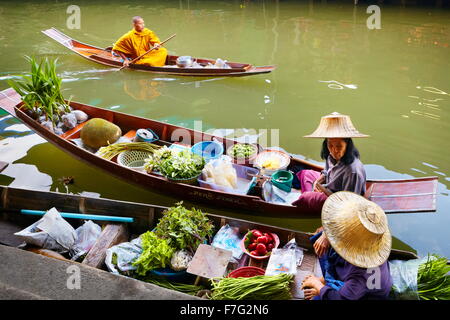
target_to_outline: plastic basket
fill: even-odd
[[[257,256],[250,254],[250,253],[245,246],[245,237],[241,240],[240,244],[242,251],[251,257],[258,260],[261,260],[269,258],[271,253],[267,255],[263,256]],[[275,242],[274,247],[272,250],[278,248],[280,241],[278,235],[274,233],[268,232],[271,235]],[[252,229],[254,230],[250,230],[250,231],[254,231],[257,229]]]
[[[245,266],[247,267],[242,267],[235,270],[229,273],[227,277],[232,278],[244,277],[246,278],[263,275],[265,274],[265,270],[261,268],[250,266]]]
[[[117,162],[122,166],[133,169],[141,171],[145,171],[144,170],[145,159],[149,158],[151,155],[151,153],[146,151],[132,150],[128,151],[125,151],[120,153],[117,158]]]
[[[199,174],[191,178],[183,179],[178,178],[174,178],[166,177],[168,180],[173,182],[180,183],[188,184],[193,185],[197,184],[198,178],[200,177],[201,173],[199,173]]]

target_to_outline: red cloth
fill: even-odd
[[[320,176],[320,172],[312,170],[303,170],[296,174],[301,184],[301,188],[302,194],[298,199],[292,203],[292,205],[300,207],[305,211],[312,213],[320,213],[322,209],[324,203],[327,197],[324,193],[320,192],[315,192],[311,189],[313,184]]]

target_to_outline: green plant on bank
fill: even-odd
[[[450,267],[447,263],[447,259],[434,254],[432,255],[428,255],[428,260],[419,266],[417,282],[418,286],[418,294],[420,299],[425,300],[450,300],[450,275],[448,274],[450,271]]]
[[[8,84],[20,95],[26,109],[30,110],[36,118],[43,115],[55,125],[55,120],[59,119],[65,113],[70,111],[69,106],[65,101],[61,91],[61,87],[62,79],[56,75],[56,64],[57,60],[49,60],[45,58],[38,64],[34,57],[24,56],[31,64],[31,75],[19,75],[19,80],[8,80]]]
[[[288,300],[292,298],[290,291],[290,283],[293,281],[294,275],[285,273],[272,276],[256,276],[248,278],[241,277],[237,278],[215,278],[211,279],[212,293],[211,299],[214,300]]]
[[[193,208],[190,210],[182,206],[182,202],[178,202],[175,207],[172,207],[165,211],[163,217],[161,218],[154,231],[159,237],[167,239],[169,245],[178,250],[186,249],[194,253],[198,246],[213,234],[214,226],[205,214],[200,210]]]
[[[171,257],[175,251],[175,249],[171,247],[166,239],[161,238],[157,236],[154,232],[149,231],[141,235],[141,245],[143,250],[141,256],[133,262],[133,266],[137,267],[136,273],[142,276],[146,275],[148,271],[159,268],[163,268],[169,265]]]

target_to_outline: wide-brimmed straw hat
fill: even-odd
[[[361,138],[368,137],[370,136],[361,133],[355,128],[348,115],[343,115],[337,112],[334,112],[330,114],[322,117],[319,125],[315,131],[312,134],[303,136],[309,138]]]
[[[325,234],[334,250],[345,260],[354,265],[363,268],[371,268],[379,266],[385,262],[388,258],[391,250],[392,237],[388,227],[387,217],[382,208],[375,203],[355,193],[346,191],[343,191],[335,193],[328,197],[323,206],[322,211],[322,223]]]

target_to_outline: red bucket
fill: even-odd
[[[229,273],[228,277],[233,278],[244,277],[248,278],[249,277],[259,276],[265,274],[265,270],[261,268],[249,266],[245,267],[242,267],[235,270],[230,273]]]

